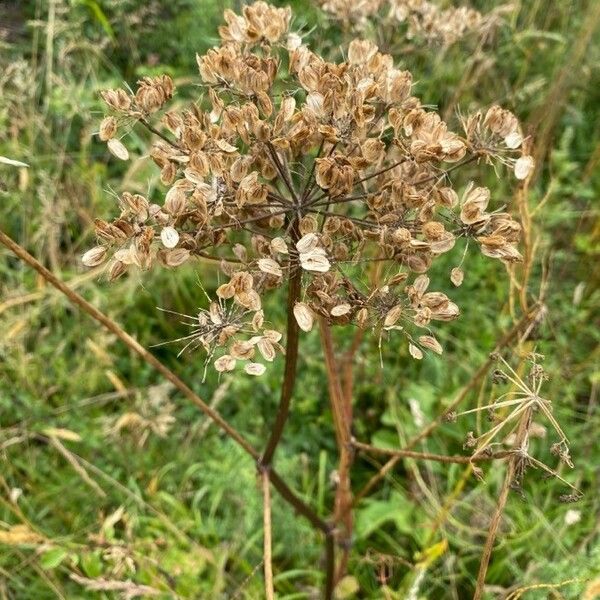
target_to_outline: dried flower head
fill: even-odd
[[[530,369],[527,377],[522,378],[501,355],[495,355],[501,366],[493,372],[493,380],[495,384],[509,385],[510,389],[490,404],[458,413],[457,417],[481,411],[488,411],[492,426],[490,430],[476,437],[470,431],[464,446],[474,449],[474,456],[488,452],[501,439],[509,446],[518,441],[518,447],[514,447],[513,451],[518,459],[514,484],[519,486],[522,481],[525,471],[529,466],[539,468],[548,474],[555,477],[579,493],[576,488],[559,476],[557,472],[529,454],[529,438],[537,436],[545,437],[546,429],[532,420],[539,414],[547,420],[558,437],[558,441],[552,444],[550,450],[560,461],[573,468],[569,450],[569,442],[553,413],[551,401],[540,396],[542,384],[549,378],[539,361],[544,358],[538,354],[533,353],[528,356]],[[514,434],[521,420],[525,420],[524,434],[519,441]]]
[[[427,272],[434,260],[465,239],[472,239],[486,256],[509,262],[520,259],[517,246],[521,226],[506,212],[489,212],[490,190],[472,184],[460,194],[453,188],[449,173],[466,164],[481,160],[507,162],[518,149],[519,124],[513,115],[494,106],[484,118],[479,115],[465,119],[466,138],[452,131],[436,112],[426,108],[412,92],[412,74],[399,68],[369,40],[352,40],[344,62],[330,63],[303,44],[300,37],[289,32],[291,11],[258,2],[245,7],[241,15],[226,10],[220,44],[196,59],[206,93],[205,104],[170,110],[166,107],[175,90],[170,77],[143,78],[134,93],[109,89],[102,96],[113,113],[103,121],[100,134],[119,158],[127,159],[127,149],[116,136],[121,123],[140,122],[157,136],[149,154],[160,171],[166,193],[155,199],[125,192],[119,200],[120,214],[113,221],[95,220],[98,245],[84,255],[83,263],[91,267],[108,260],[108,275],[112,280],[132,268],[148,269],[157,263],[172,269],[199,257],[211,259],[224,279],[206,308],[186,320],[192,332],[183,338],[187,348],[204,347],[218,372],[232,371],[241,362],[246,372],[258,376],[282,349],[280,337],[263,313],[263,296],[293,281],[299,282],[293,313],[302,331],[310,331],[317,314],[332,323],[371,327],[382,336],[394,331],[406,336],[409,353],[418,360],[428,351],[443,351],[432,330],[433,322],[455,320],[460,310],[444,293],[430,290]],[[368,283],[362,272],[375,262],[391,266],[382,282]],[[452,274],[454,285],[460,285],[464,273],[457,267]]]
[[[500,8],[485,15],[474,9],[467,7],[442,7],[430,0],[316,0],[322,9],[333,19],[341,23],[345,29],[352,29],[359,32],[365,29],[369,23],[394,24],[395,36],[397,36],[397,26],[404,26],[407,40],[422,40],[428,44],[449,47],[470,34],[484,40],[500,22],[500,16],[505,7]]]

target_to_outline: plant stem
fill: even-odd
[[[261,465],[267,467],[271,464],[275,450],[281,439],[284,427],[288,417],[296,377],[299,341],[299,327],[293,313],[294,306],[300,297],[301,287],[302,271],[298,264],[297,258],[291,258],[287,302],[287,325],[286,352],[283,383],[282,384],[280,401],[275,421],[272,428],[270,437],[260,460]],[[297,240],[298,236],[297,223],[292,226],[292,239]]]
[[[338,364],[335,358],[333,343],[330,326],[325,318],[319,316],[319,325],[327,375],[330,399],[339,454],[338,479],[335,496],[334,523],[343,525],[343,534],[338,537],[338,542],[342,547],[342,555],[335,578],[336,583],[344,576],[349,559],[353,526],[352,511],[352,495],[350,473],[354,457],[351,435],[351,426],[352,412],[351,397],[347,397],[344,393]]]
[[[511,487],[516,474],[519,461],[524,459],[517,454],[509,459],[506,473],[494,513],[491,520],[485,545],[482,554],[473,600],[481,600],[483,597],[485,582],[487,571],[498,529]],[[531,420],[531,409],[527,409],[521,418],[516,436],[515,449],[518,451],[526,447],[528,442],[528,433]]]
[[[290,194],[297,206],[299,204],[299,200],[295,190],[288,171],[284,167],[278,157],[277,151],[271,142],[267,142],[266,145],[272,163],[278,172]]]
[[[274,600],[274,589],[272,563],[272,537],[271,514],[271,504],[269,475],[267,470],[261,470],[261,478],[263,497],[263,557],[265,585],[265,594],[266,600]]]
[[[391,449],[378,447],[368,444],[359,442],[353,439],[351,444],[357,449],[366,452],[389,455],[396,457],[456,464],[469,464],[477,462],[482,462],[505,458],[510,456],[514,453],[510,451],[502,451],[489,454],[481,454],[473,456],[451,455],[443,455],[431,453],[414,451],[403,449]]]

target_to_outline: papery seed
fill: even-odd
[[[260,376],[266,371],[266,367],[262,364],[258,363],[249,363],[245,365],[244,369],[247,374],[255,376]]]
[[[179,234],[175,228],[168,226],[170,227],[164,227],[161,231],[160,237],[162,242],[165,247],[171,249],[178,245],[179,239]]]
[[[308,332],[312,329],[314,322],[314,318],[313,313],[309,306],[302,302],[297,302],[294,307],[293,311],[296,321],[298,325],[303,331]]]

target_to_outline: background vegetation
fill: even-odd
[[[6,251],[0,251],[0,598],[28,599],[93,597],[73,577],[131,580],[161,590],[165,598],[261,598],[261,504],[253,463],[145,365],[44,284]],[[484,49],[465,40],[444,51],[398,37],[397,62],[414,73],[418,94],[452,120],[456,108],[486,107],[497,101],[517,114],[535,137],[540,170],[528,198],[539,236],[529,292],[536,297],[544,277],[546,317],[527,348],[543,354],[550,379],[544,390],[572,444],[575,470],[561,473],[586,494],[576,505],[559,502],[563,487],[535,472],[527,476],[522,494],[511,494],[489,571],[489,597],[505,597],[514,589],[546,584],[523,592],[525,598],[576,598],[600,588],[599,312],[600,71],[599,12],[596,1],[515,0],[505,12],[503,23]],[[175,78],[181,98],[199,98],[194,55],[213,45],[225,3],[214,0],[4,0],[0,5],[0,155],[29,163],[29,170],[0,165],[0,227],[148,347],[180,337],[184,326],[157,307],[190,314],[204,301],[201,286],[211,287],[200,265],[107,283],[95,272],[83,272],[78,257],[91,244],[91,218],[111,213],[116,193],[156,187],[156,173],[140,153],[126,164],[113,160],[95,134],[102,113],[98,90],[135,82],[140,76],[168,72]],[[480,481],[463,465],[419,464],[404,460],[357,506],[354,559],[340,596],[366,598],[470,598],[484,538],[503,475],[502,469],[488,469]],[[514,319],[509,280],[502,264],[470,258],[462,287],[446,289],[463,309],[462,318],[439,329],[447,352],[416,362],[391,343],[382,348],[385,367],[381,368],[377,338],[366,338],[358,352],[355,397],[357,438],[398,447],[444,410],[464,386]],[[331,504],[336,453],[317,332],[303,337],[299,379],[291,416],[277,458],[278,469],[325,517]],[[275,367],[265,379],[203,377],[203,355],[177,355],[178,345],[162,345],[152,350],[259,446],[277,402],[280,371]],[[311,530],[274,496],[275,583],[280,599],[318,597],[322,545]],[[295,22],[316,46],[339,56],[342,34],[310,0],[293,0]],[[481,426],[475,416],[441,426],[419,448],[431,452],[460,453],[466,433]],[[513,206],[513,186],[488,171],[497,206]],[[360,454],[352,476],[357,490],[369,480],[380,464]],[[494,396],[487,377],[464,398],[466,409]],[[551,439],[533,440],[548,461]],[[471,4],[485,12],[501,4],[495,0]],[[133,130],[129,150],[145,132]]]

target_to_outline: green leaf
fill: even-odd
[[[387,501],[371,501],[363,508],[358,512],[356,522],[356,534],[358,538],[366,538],[384,524],[390,522],[394,524],[399,531],[406,533],[412,533],[415,524],[411,522],[411,503],[399,493],[395,492]]]
[[[68,551],[66,549],[59,547],[55,547],[43,553],[40,559],[40,564],[44,570],[48,570],[53,569],[59,566],[68,555]]]
[[[88,577],[92,578],[99,577],[102,573],[102,562],[99,551],[95,551],[88,553],[84,554],[81,558],[81,566],[84,572]]]

